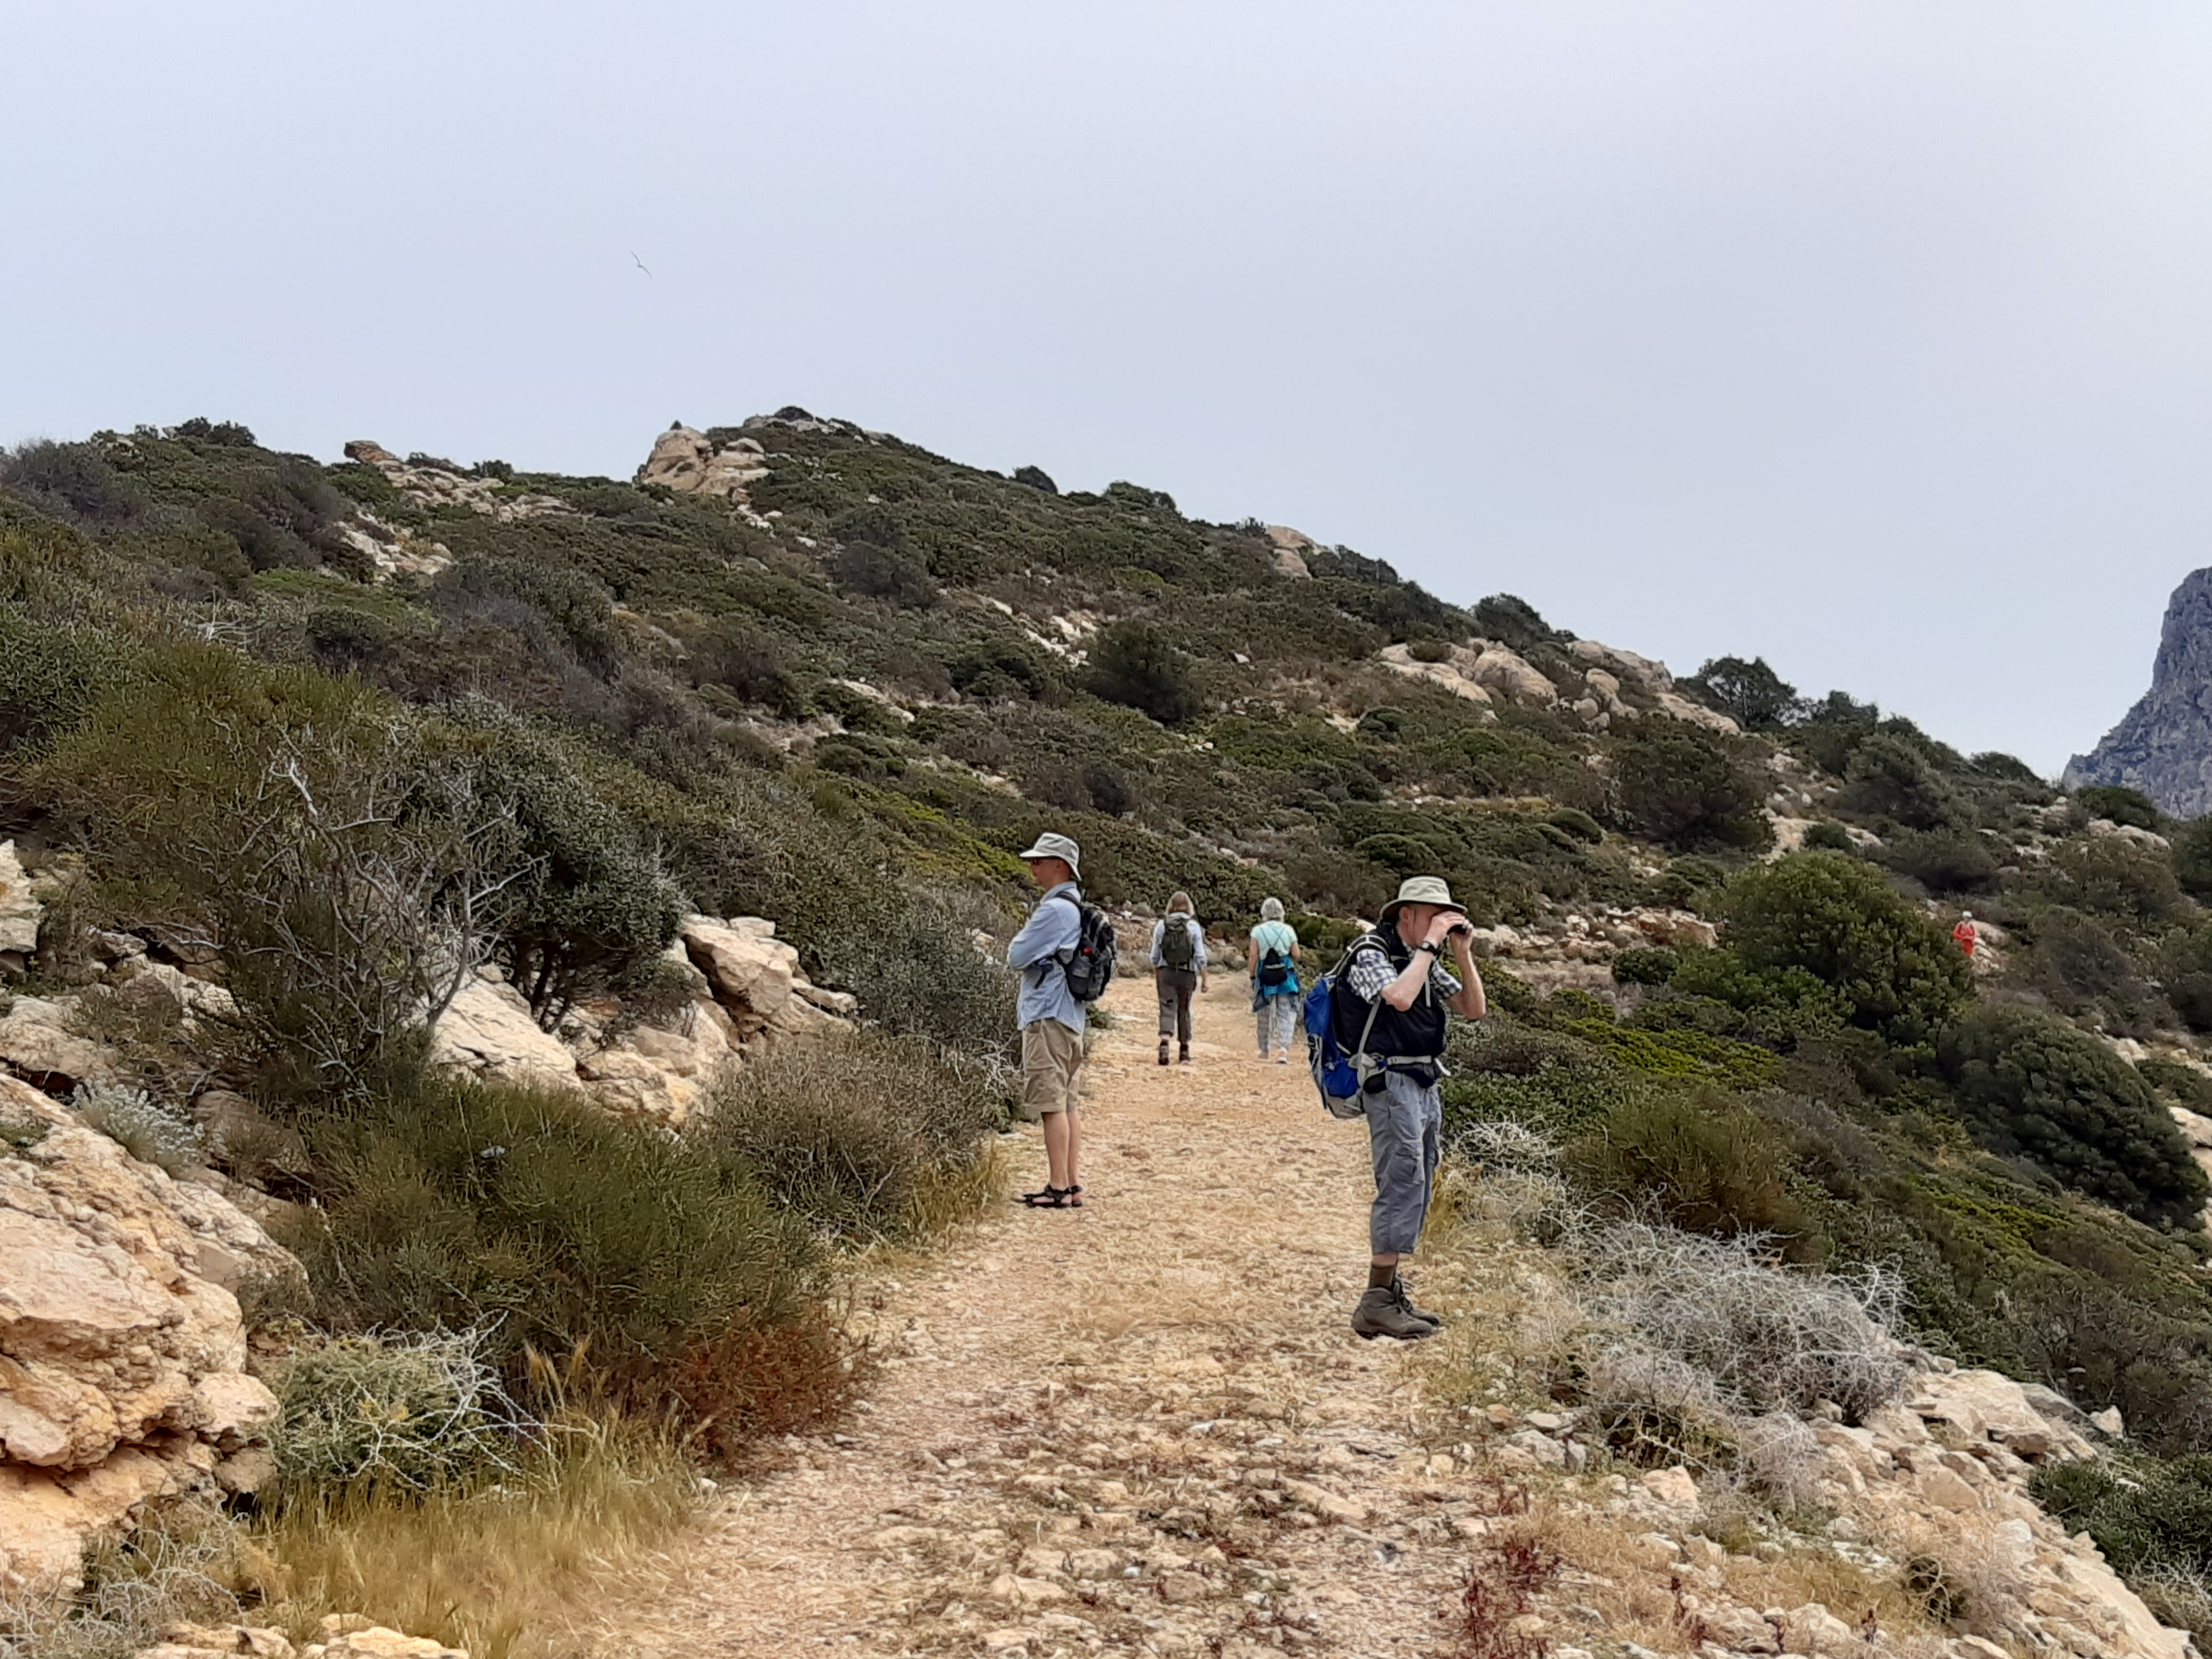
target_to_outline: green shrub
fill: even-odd
[[[2074,791],[2073,800],[2088,817],[2108,819],[2115,823],[2154,831],[2159,829],[2160,816],[2156,806],[2144,793],[2130,787],[2106,785],[2088,785]]]
[[[1905,902],[1876,872],[1862,862],[1829,852],[1797,853],[1742,872],[1731,882],[1723,901],[1723,940],[1751,975],[1771,975],[1801,969],[1839,995],[1850,1022],[1903,1043],[1926,1042],[1948,1024],[1970,989],[1966,960],[1942,928]]]
[[[303,1349],[278,1363],[269,1377],[281,1408],[270,1439],[283,1489],[267,1496],[324,1494],[362,1483],[425,1492],[463,1486],[506,1466],[520,1417],[482,1354],[486,1334],[475,1328],[453,1333],[385,1334],[341,1338]]]
[[[1604,831],[1595,819],[1588,813],[1574,807],[1559,807],[1545,814],[1543,821],[1565,832],[1575,840],[1587,845],[1595,846],[1604,842]]]
[[[1447,1060],[1452,1073],[1441,1086],[1446,1135],[1455,1140],[1479,1125],[1508,1121],[1561,1136],[1577,1133],[1608,1115],[1625,1097],[1629,1085],[1624,1069],[1594,1045],[1579,1038],[1529,1024],[1524,1014],[1535,1000],[1508,975],[1493,983],[1485,975],[1492,1000],[1492,1015],[1481,1023],[1455,1023]]]
[[[42,623],[10,607],[0,610],[0,752],[52,737],[70,729],[88,713],[100,693],[129,672],[128,653],[115,640],[81,625]]]
[[[340,1334],[484,1328],[483,1356],[513,1392],[524,1388],[532,1352],[562,1363],[576,1356],[617,1403],[714,1422],[710,1444],[733,1449],[750,1431],[784,1431],[833,1413],[849,1384],[817,1305],[819,1258],[805,1224],[775,1205],[741,1159],[568,1095],[441,1078],[294,1115],[312,1155],[316,1203],[286,1233],[308,1271],[318,1319]]]
[[[1181,724],[1201,712],[1200,700],[1180,653],[1164,631],[1152,623],[1133,621],[1115,624],[1103,632],[1091,651],[1086,684],[1092,693],[1105,701],[1135,708],[1166,726]]]
[[[2179,884],[2193,896],[2201,898],[2212,897],[2212,815],[2194,820],[2181,831],[2173,842],[2173,866]]]
[[[2101,915],[2114,916],[2138,925],[2159,922],[2177,915],[2184,903],[2172,860],[2154,849],[2136,845],[2116,836],[2069,839],[2054,848],[2039,869],[2033,885],[2056,902]]]
[[[1650,1088],[1627,1096],[1591,1133],[1569,1147],[1565,1168],[1577,1189],[1620,1215],[1650,1215],[1689,1231],[1728,1238],[1744,1233],[1772,1235],[1793,1260],[1811,1260],[1819,1255],[1819,1240],[1804,1211],[1785,1183],[1786,1152],[1778,1137],[1757,1115],[1730,1095],[1707,1086],[1692,1090]]]
[[[2212,1574],[2212,1456],[2197,1454],[2164,1461],[2137,1451],[2087,1462],[2047,1464],[2035,1473],[2029,1495],[2070,1530],[2088,1532],[2112,1567],[2129,1580],[2165,1620],[2182,1623],[2203,1640],[2212,1634],[2203,1581]]]
[[[1652,986],[1667,984],[1672,978],[1681,959],[1672,947],[1631,947],[1618,953],[1611,965],[1611,975],[1617,983]]]
[[[1926,830],[1958,826],[1971,822],[1971,811],[1920,746],[1899,736],[1876,732],[1853,747],[1844,771],[1848,782],[1843,799],[1852,810],[1893,820],[1908,829]]]
[[[1771,831],[1761,811],[1765,791],[1754,767],[1722,739],[1680,721],[1645,721],[1614,750],[1620,811],[1632,827],[1676,852],[1715,848],[1759,849],[1771,842]]]
[[[1991,1007],[1979,1010],[1942,1037],[1937,1054],[1967,1123],[1991,1150],[2027,1158],[2065,1184],[2155,1227],[2193,1226],[2212,1188],[2172,1121],[2133,1068],[2096,1041],[2041,1014],[2022,1008]]]
[[[1014,1043],[1012,977],[976,949],[967,930],[928,897],[899,896],[890,914],[825,942],[817,955],[825,981],[851,990],[860,1000],[864,1018],[890,1035],[918,1036],[975,1054],[1011,1058]]]
[[[1557,640],[1559,635],[1528,602],[1510,593],[1497,593],[1479,600],[1471,616],[1474,631],[1483,637],[1500,641],[1517,652]]]
[[[1815,822],[1806,831],[1802,845],[1807,850],[1830,850],[1849,854],[1855,851],[1855,844],[1844,826],[1838,821],[1825,819]]]
[[[922,1040],[864,1032],[845,1039],[783,1048],[754,1060],[717,1088],[696,1137],[750,1165],[773,1198],[817,1231],[860,1241],[914,1235],[942,1220],[941,1194],[978,1168],[984,1135],[1006,1121],[1008,1072]]]
[[[1919,881],[1930,893],[1942,895],[1983,893],[1995,890],[1998,884],[1998,865],[1986,839],[1978,830],[1940,830],[1926,831],[1902,831],[1890,838],[1880,856],[1890,868]]]

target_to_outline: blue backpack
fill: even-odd
[[[1303,1022],[1307,1039],[1310,1066],[1323,1105],[1332,1116],[1347,1121],[1364,1115],[1361,1060],[1380,1008],[1380,999],[1370,1005],[1357,1048],[1347,1054],[1338,1038],[1335,997],[1338,982],[1354,952],[1374,938],[1371,934],[1355,941],[1329,972],[1319,977],[1304,999]]]

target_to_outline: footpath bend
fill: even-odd
[[[651,1605],[623,1608],[618,1646],[631,1655],[761,1659],[825,1648],[866,1655],[1004,1654],[1012,1659],[1091,1654],[1407,1656],[1446,1651],[1468,1553],[1456,1540],[1480,1507],[1425,1432],[1415,1369],[1444,1357],[1352,1337],[1347,1315],[1364,1283],[1368,1182],[1363,1127],[1328,1118],[1303,1067],[1255,1060],[1243,980],[1224,975],[1199,1004],[1194,1066],[1159,1067],[1149,981],[1117,982],[1090,1063],[1081,1211],[1036,1212],[1007,1204],[944,1249],[861,1284],[860,1319],[882,1367],[846,1434],[792,1444],[781,1471],[720,1498],[678,1581]],[[1435,1266],[1413,1276],[1425,1299],[1449,1314],[1456,1290]],[[1018,1178],[1042,1173],[1033,1130],[1006,1145]]]

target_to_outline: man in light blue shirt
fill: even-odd
[[[1068,986],[1064,965],[1081,940],[1080,849],[1072,837],[1048,832],[1022,855],[1042,896],[1007,948],[1007,964],[1021,973],[1017,1012],[1022,1041],[1024,1116],[1041,1122],[1048,1164],[1048,1182],[1042,1191],[1022,1194],[1022,1201],[1034,1207],[1081,1207],[1079,1092],[1087,1012]]]

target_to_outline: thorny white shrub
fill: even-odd
[[[178,1620],[222,1624],[240,1617],[239,1602],[224,1582],[237,1553],[235,1533],[225,1518],[200,1506],[187,1506],[141,1525],[127,1540],[102,1540],[87,1550],[82,1585],[28,1594],[0,1594],[0,1659],[118,1659],[155,1644],[161,1627]]]
[[[1591,1313],[1638,1348],[1711,1375],[1723,1398],[1739,1410],[1759,1413],[1832,1401],[1854,1422],[1894,1398],[1909,1369],[1893,1335],[1900,1309],[1903,1285],[1893,1270],[1869,1266],[1847,1276],[1782,1264],[1769,1241],[1753,1234],[1723,1240],[1643,1223],[1619,1222],[1571,1232],[1564,1249]]]
[[[1506,1223],[1519,1231],[1540,1235],[1556,1231],[1568,1208],[1569,1191],[1557,1170],[1562,1151],[1558,1142],[1544,1132],[1508,1119],[1472,1125],[1459,1139],[1459,1154],[1475,1176],[1472,1201],[1461,1201],[1486,1219]]]
[[[1587,1322],[1573,1354],[1580,1389],[1610,1437],[1625,1449],[1644,1449],[1720,1469],[1784,1502],[1798,1498],[1814,1441],[1799,1413],[1826,1400],[1856,1422],[1898,1395],[1910,1368],[1893,1335],[1902,1290],[1894,1273],[1872,1266],[1849,1276],[1784,1265],[1759,1236],[1716,1239],[1641,1222],[1611,1222],[1574,1226],[1560,1243]]]
[[[185,1109],[156,1100],[144,1090],[95,1083],[81,1083],[73,1092],[70,1103],[82,1122],[118,1143],[136,1159],[159,1166],[172,1175],[204,1161],[206,1151],[204,1132]]]
[[[289,1358],[272,1378],[282,1411],[270,1443],[287,1486],[336,1487],[359,1481],[386,1481],[413,1489],[431,1490],[508,1466],[507,1451],[524,1423],[481,1354],[488,1332],[479,1327],[459,1333],[392,1334],[338,1339]]]

